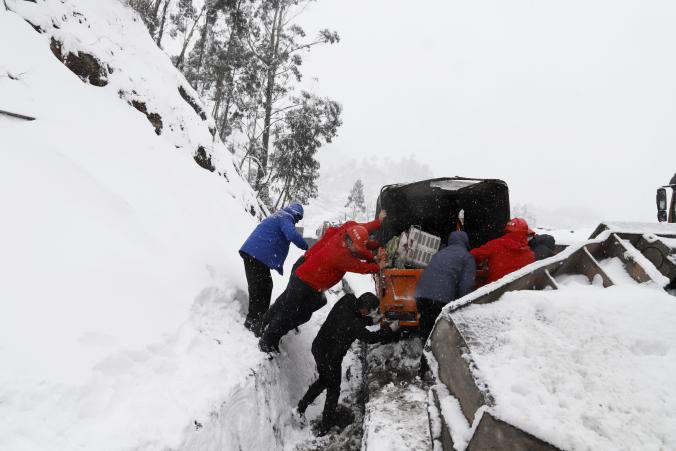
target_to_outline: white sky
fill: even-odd
[[[306,56],[305,73],[320,80],[312,86],[317,93],[339,100],[344,106],[344,123],[336,140],[321,152],[340,152],[355,158],[374,156],[404,157],[413,154],[437,175],[501,178],[509,183],[512,201],[550,208],[582,208],[603,219],[656,221],[655,188],[668,182],[676,168],[676,2],[645,0],[464,0],[436,1],[367,0],[320,0],[303,13],[302,22],[311,35],[319,28],[337,29],[342,41],[333,47],[318,48]]]

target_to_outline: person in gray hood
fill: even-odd
[[[415,295],[417,307],[420,314],[420,330],[422,337],[426,340],[430,333],[438,315],[446,304],[467,294],[474,289],[475,281],[476,265],[474,257],[469,253],[469,237],[464,231],[454,231],[449,236],[448,245],[435,254],[423,272],[418,282]]]

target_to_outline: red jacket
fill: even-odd
[[[532,251],[528,246],[527,233],[512,232],[488,242],[481,246],[470,251],[475,258],[478,267],[484,261],[488,260],[489,273],[487,283],[490,283],[535,261],[534,255]]]
[[[349,227],[357,225],[360,225],[366,228],[369,234],[371,234],[380,228],[381,224],[381,220],[377,219],[367,223],[358,223],[354,221],[349,221],[337,227],[329,227],[318,241],[305,252],[304,256],[306,260],[311,256],[319,251],[325,244],[329,242],[331,238],[337,235],[344,235]],[[377,241],[370,240],[366,242],[366,247],[370,249],[375,249],[381,246]],[[373,260],[374,256],[371,252],[367,254],[363,255],[364,259],[369,260]]]
[[[352,272],[364,274],[375,273],[379,271],[379,266],[374,263],[367,263],[352,255],[352,253],[346,245],[342,234],[334,234],[334,236],[323,244],[320,249],[310,253],[310,257],[306,257],[305,262],[297,268],[295,274],[305,283],[317,291],[324,291],[330,288],[340,281],[344,276],[346,272]]]

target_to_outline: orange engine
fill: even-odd
[[[421,269],[384,269],[378,275],[376,279],[377,289],[380,299],[380,308],[385,321],[390,321],[399,320],[401,326],[416,327],[418,326],[419,315],[417,310],[415,298],[415,291],[417,283],[423,270]]]

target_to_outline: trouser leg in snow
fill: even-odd
[[[303,414],[307,408],[321,393],[325,388],[327,391],[326,399],[322,416],[322,420],[321,429],[325,431],[329,429],[335,422],[335,414],[340,394],[341,374],[341,367],[342,361],[325,361],[324,358],[315,356],[317,367],[318,377],[316,381],[312,383],[298,405],[298,411]]]
[[[281,299],[286,296],[288,287],[275,301],[262,316],[259,323],[254,331],[256,336],[260,337],[263,333],[267,327],[273,317],[278,314],[278,312],[283,303]],[[296,270],[305,260],[304,256],[301,256],[294,264],[291,271],[292,277]],[[327,303],[324,297],[324,305]]]
[[[330,429],[335,423],[335,415],[340,393],[341,375],[341,362],[328,362],[325,364],[318,364],[318,371],[327,390],[325,403],[322,415],[322,425],[321,429],[326,430]]]
[[[431,299],[423,298],[416,298],[416,305],[420,315],[419,326],[420,334],[425,342],[430,335],[437,318],[445,304]]]
[[[304,395],[301,399],[298,404],[298,412],[303,414],[309,405],[320,395],[322,391],[326,388],[322,379],[318,378],[317,380],[312,383]]]
[[[248,328],[252,329],[269,307],[273,284],[270,269],[265,264],[245,253],[239,252],[244,262],[244,267],[248,285],[249,297],[249,308],[245,323]]]
[[[292,275],[284,297],[279,298],[280,303],[275,309],[274,315],[270,319],[261,339],[261,348],[265,349],[278,348],[279,342],[281,338],[292,329],[308,321],[314,311],[321,307],[322,298],[322,294],[316,291],[294,275]]]

